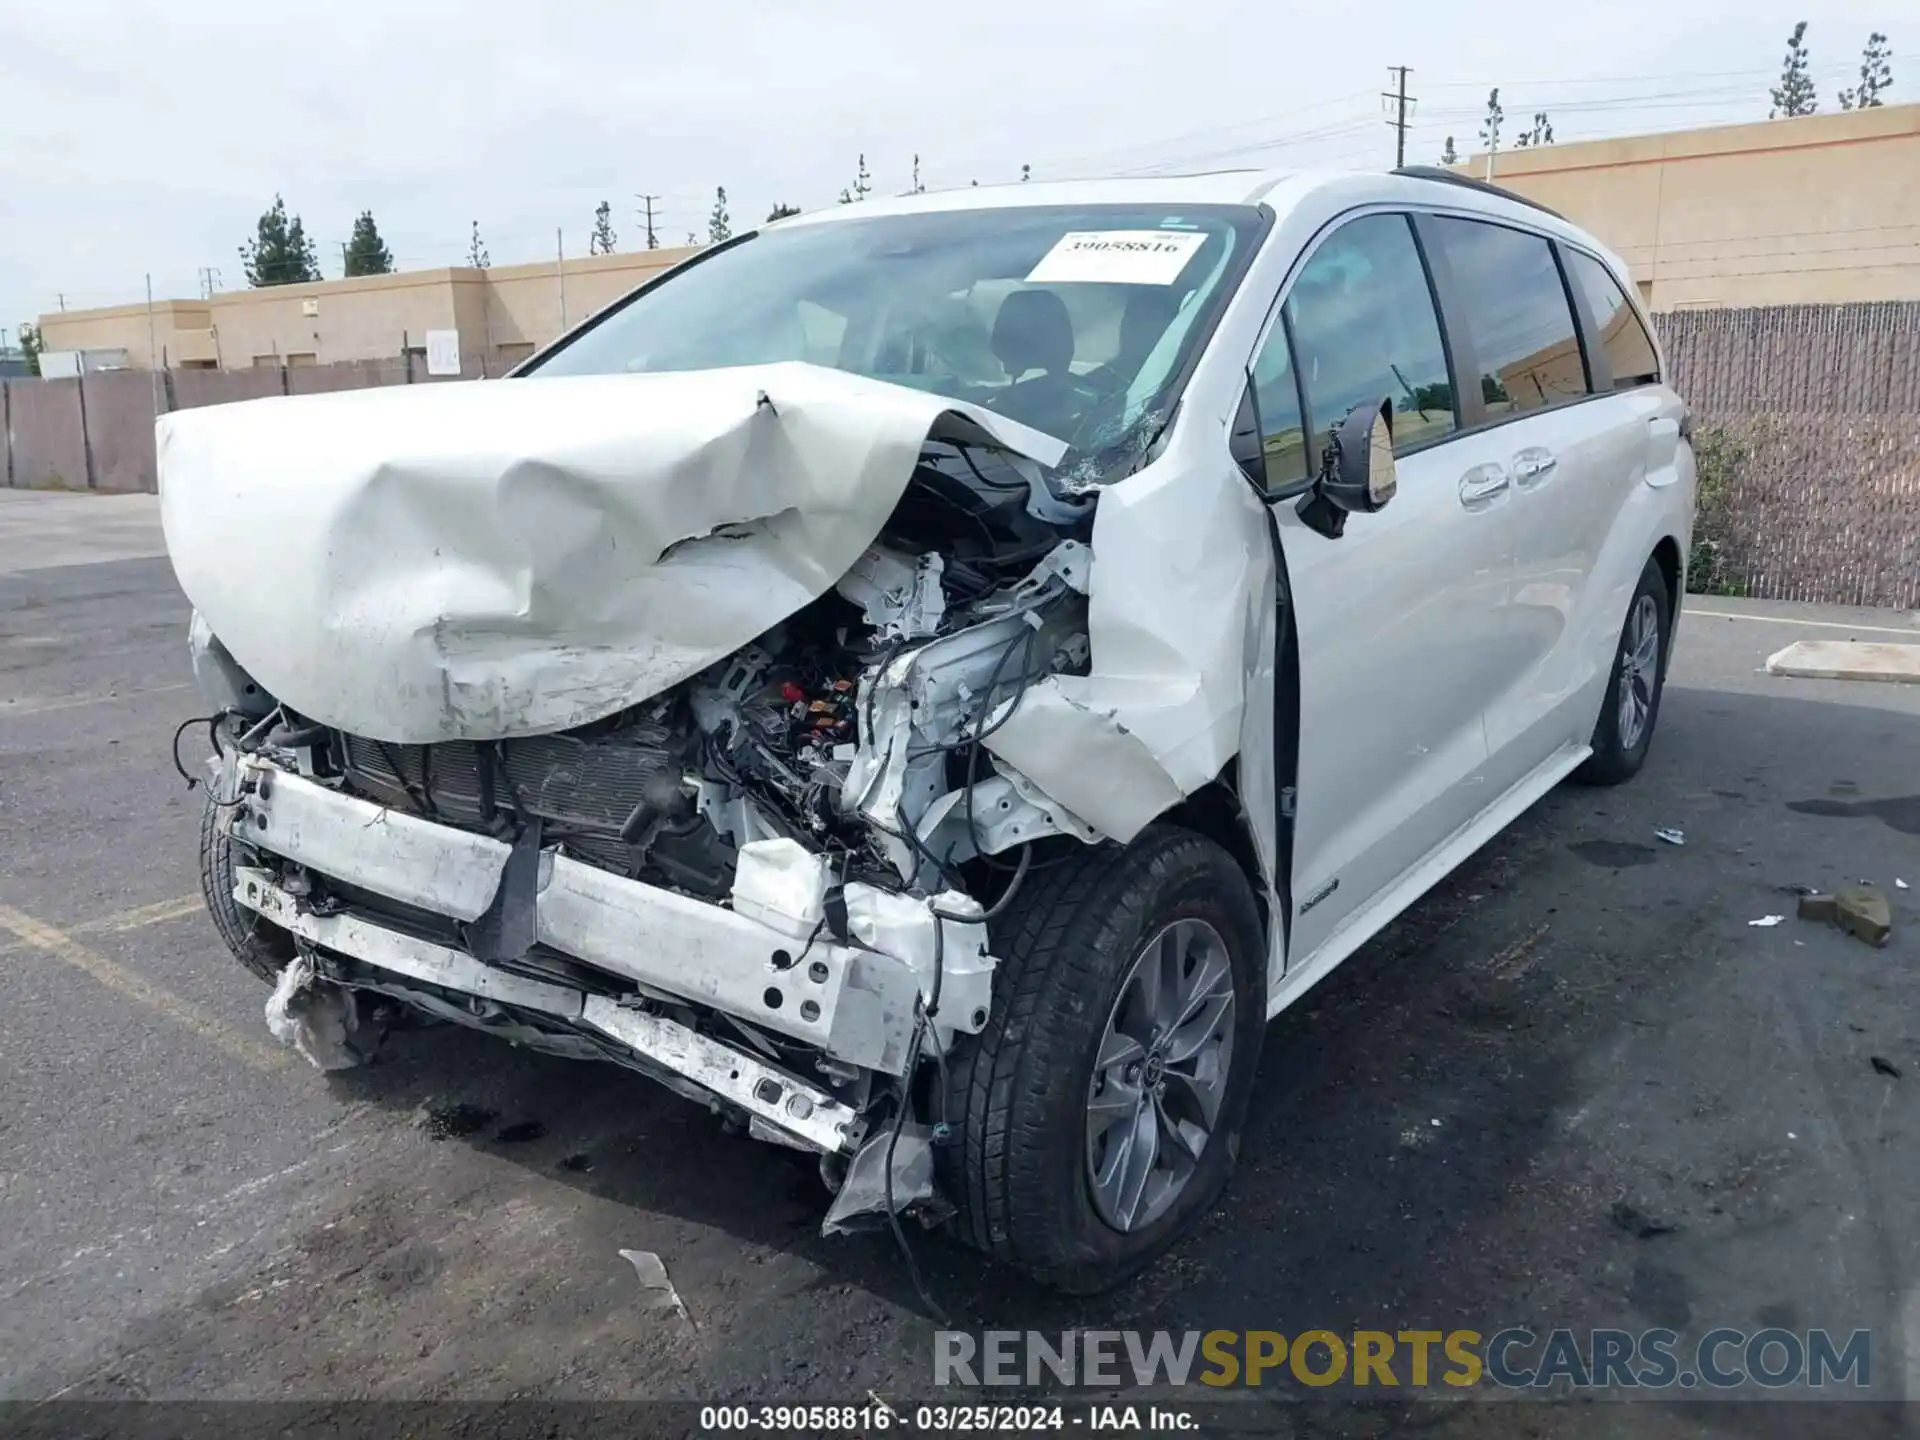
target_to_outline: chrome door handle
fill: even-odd
[[[1543,447],[1531,447],[1518,452],[1513,459],[1513,472],[1520,489],[1528,489],[1547,477],[1557,466],[1557,457]]]
[[[1487,463],[1472,468],[1463,475],[1459,483],[1459,495],[1461,503],[1468,508],[1480,508],[1490,503],[1509,488],[1511,481],[1506,469],[1495,463]]]

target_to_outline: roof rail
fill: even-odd
[[[1486,181],[1473,178],[1439,166],[1421,165],[1409,165],[1396,168],[1391,173],[1398,176],[1439,182],[1467,188],[1524,205],[1564,221],[1565,217],[1558,212],[1532,199]]]

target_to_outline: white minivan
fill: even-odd
[[[1247,173],[980,188],[828,207],[709,248],[609,307],[501,380],[273,399],[172,414],[159,421],[162,513],[216,742],[202,842],[207,905],[235,956],[275,986],[268,1021],[321,1066],[363,1059],[393,1019],[422,1013],[649,1075],[758,1137],[819,1155],[831,1230],[918,1217],[1072,1291],[1112,1285],[1176,1240],[1227,1183],[1267,1021],[1563,778],[1622,782],[1647,755],[1683,587],[1695,482],[1686,415],[1624,266],[1584,231],[1532,203],[1440,170],[1389,174]]]

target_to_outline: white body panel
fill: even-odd
[[[1330,228],[1363,212],[1447,214],[1520,228],[1623,266],[1570,223],[1501,196],[1409,177],[1245,174],[990,188],[834,207],[779,223],[809,227],[889,214],[1103,202],[1265,205],[1272,222],[1189,375],[1174,419],[1149,463],[1098,492],[1089,546],[1086,674],[1053,673],[1027,686],[982,742],[1003,772],[984,781],[1063,821],[1051,831],[1124,840],[1237,765],[1239,800],[1270,905],[1269,1010],[1288,1004],[1584,759],[1633,587],[1661,545],[1686,556],[1694,475],[1678,397],[1658,383],[1477,423],[1400,458],[1397,498],[1329,539],[1301,521],[1290,497],[1268,506],[1232,462],[1228,441],[1253,357],[1304,260]],[[1059,443],[979,409],[809,365],[379,393],[227,407],[232,421],[176,415],[161,423],[163,512],[181,583],[236,658],[298,711],[381,740],[426,741],[558,730],[615,712],[726,656],[840,581],[882,529],[929,434],[952,426],[1048,465]],[[903,1065],[912,996],[933,964],[913,943],[862,950],[821,943],[833,1001],[809,1019],[757,1013],[771,955],[803,933],[561,859],[545,871],[537,922],[549,943],[596,966],[893,1072]],[[350,854],[343,825],[361,815],[293,787],[251,801],[271,824],[260,844],[455,918],[479,914],[507,847],[406,831],[411,850]],[[1276,745],[1280,706],[1298,681],[1298,758]],[[238,551],[281,565],[255,613],[262,576],[234,571]],[[1282,608],[1299,650],[1297,677],[1276,655]],[[948,973],[986,992],[984,949]],[[1513,482],[1482,491],[1462,482],[1497,472]],[[892,893],[865,895],[872,930]],[[636,933],[676,952],[634,955]],[[290,554],[258,545],[302,531]],[[1294,813],[1283,819],[1279,787],[1292,780]],[[935,934],[917,895],[913,925]]]

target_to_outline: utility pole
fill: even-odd
[[[221,287],[221,273],[218,267],[207,266],[199,269],[202,298],[210,300]]]
[[[58,307],[61,312],[65,312],[66,308],[64,292],[57,292],[57,299]]]
[[[556,271],[558,282],[560,325],[560,333],[564,334],[567,329],[567,313],[564,268],[564,251],[562,230],[556,227]]]
[[[661,198],[658,194],[636,194],[636,198],[642,202],[645,226],[646,248],[650,249],[659,248],[655,228],[655,219],[654,202]]]
[[[1416,97],[1410,97],[1406,92],[1407,77],[1410,72],[1410,66],[1387,67],[1389,75],[1397,77],[1396,90],[1382,93],[1382,98],[1393,108],[1395,117],[1387,122],[1396,132],[1396,169],[1405,165],[1405,146],[1410,111],[1409,107],[1416,102]]]
[[[159,364],[160,357],[157,345],[151,276],[149,272],[146,276],[146,297],[147,325],[149,336],[149,366],[151,385],[152,413],[155,420],[161,415],[161,385]]]

